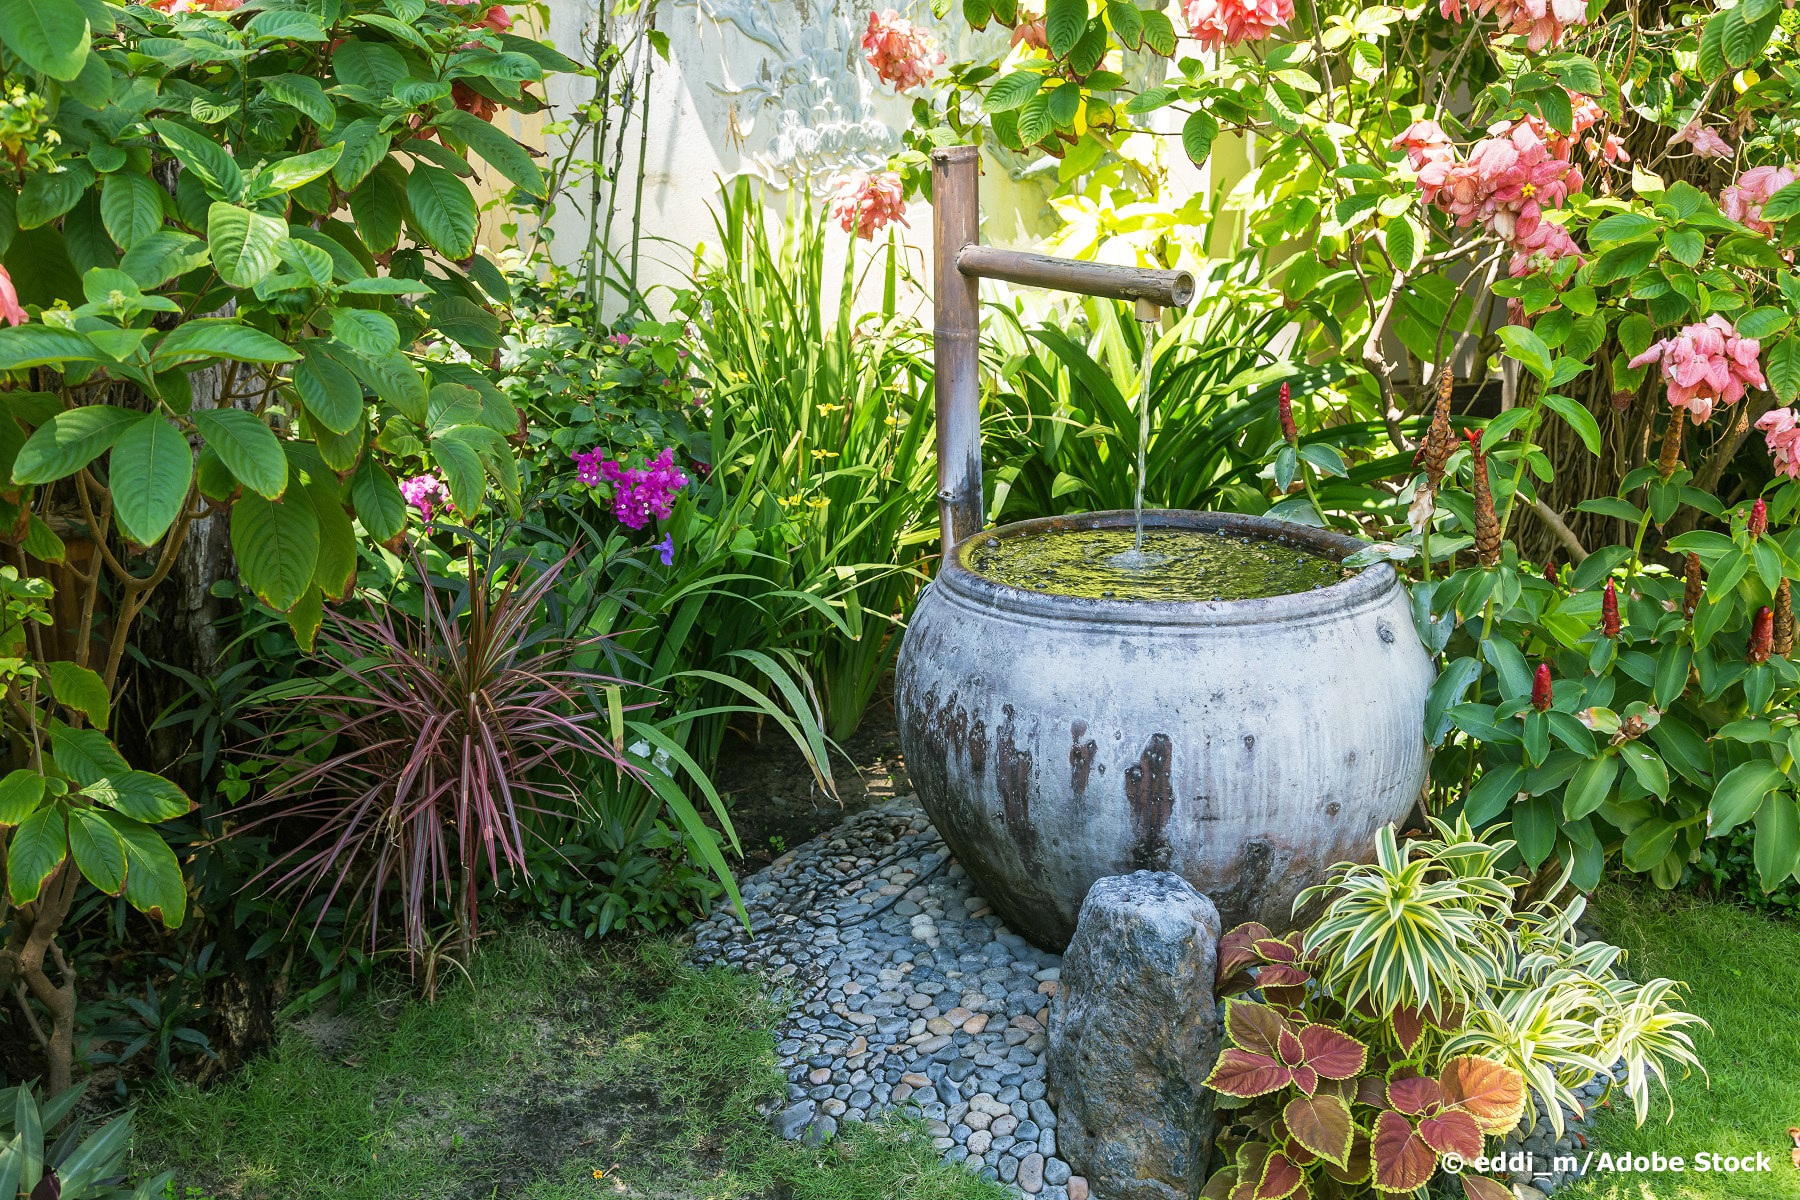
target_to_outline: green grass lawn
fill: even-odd
[[[1587,1178],[1556,1194],[1574,1200],[1800,1200],[1800,1171],[1791,1166],[1786,1128],[1800,1124],[1800,925],[1731,906],[1663,895],[1648,887],[1612,887],[1596,894],[1595,907],[1602,930],[1630,953],[1625,968],[1635,978],[1665,976],[1689,983],[1688,1007],[1711,1023],[1695,1040],[1711,1082],[1698,1076],[1674,1083],[1675,1115],[1667,1124],[1668,1105],[1653,1106],[1648,1122],[1637,1128],[1631,1110],[1603,1110],[1596,1121],[1595,1150],[1615,1153],[1681,1155],[1691,1163],[1701,1151],[1722,1155],[1767,1154],[1774,1169],[1766,1174],[1626,1174]]]
[[[490,941],[433,1004],[397,997],[366,1000],[332,1021],[312,1020],[286,1036],[278,1050],[226,1084],[204,1091],[182,1089],[151,1101],[139,1112],[138,1168],[176,1170],[175,1200],[596,1200],[600,1198],[831,1200],[1001,1200],[1004,1190],[941,1163],[918,1128],[896,1121],[855,1128],[825,1148],[808,1148],[776,1139],[763,1115],[783,1095],[770,1030],[779,1011],[758,982],[722,969],[701,975],[684,967],[668,943],[613,944],[607,952],[530,930],[515,930]]]

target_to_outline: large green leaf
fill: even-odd
[[[335,165],[333,173],[340,188],[347,190],[358,187],[387,157],[391,144],[389,135],[380,131],[379,123],[366,118],[351,123],[341,131],[341,141],[345,150]]]
[[[184,815],[193,808],[192,802],[176,784],[156,774],[140,771],[131,771],[85,786],[83,791],[89,798],[133,819],[153,823],[169,820]]]
[[[184,167],[199,179],[214,200],[236,198],[242,191],[242,174],[235,161],[215,138],[173,121],[159,119],[149,122]]]
[[[61,805],[52,805],[35,811],[12,833],[7,860],[7,880],[9,893],[14,904],[28,904],[37,898],[44,883],[66,858],[68,847],[64,811]]]
[[[48,483],[75,473],[113,445],[128,427],[144,419],[144,413],[105,405],[90,405],[58,413],[32,434],[14,460],[13,482],[23,484]]]
[[[362,417],[363,401],[362,385],[353,373],[311,341],[302,344],[304,355],[293,371],[293,384],[309,414],[333,433],[346,434],[357,427]]]
[[[225,202],[214,202],[208,210],[207,239],[215,267],[224,281],[234,287],[251,288],[271,273],[278,264],[277,244],[287,235],[287,225],[281,221]]]
[[[232,318],[201,318],[183,322],[164,337],[151,356],[154,369],[159,373],[187,364],[215,359],[268,364],[290,362],[300,357],[299,353],[272,336]]]
[[[432,452],[450,490],[456,513],[466,523],[479,511],[485,488],[485,475],[478,451],[465,434],[469,432],[468,427],[457,427],[432,441]]]
[[[148,546],[158,541],[180,515],[191,485],[194,455],[185,434],[171,422],[155,414],[148,414],[125,431],[114,445],[110,461],[110,475],[116,515],[125,534],[136,543]]]
[[[543,199],[548,193],[544,175],[523,146],[487,121],[454,107],[437,119],[436,124],[445,128],[490,166],[530,194]]]
[[[1722,835],[1752,817],[1758,810],[1767,794],[1782,782],[1784,775],[1774,764],[1765,759],[1742,764],[1729,772],[1718,782],[1709,806],[1709,836]]]
[[[115,242],[127,252],[163,227],[165,191],[147,175],[131,171],[121,171],[106,176],[102,185],[101,212],[105,227]]]
[[[44,778],[38,771],[20,768],[12,771],[0,780],[0,831],[16,827],[38,808],[44,794]]]
[[[270,96],[307,116],[322,128],[329,129],[335,122],[335,108],[318,81],[310,77],[296,74],[282,74],[261,79],[260,83]]]
[[[70,362],[93,361],[100,357],[97,347],[81,333],[33,323],[15,327],[0,327],[0,370],[19,370],[36,366],[59,366]]]
[[[344,148],[342,144],[335,144],[307,153],[291,156],[273,163],[268,169],[268,184],[281,192],[291,191],[329,172],[339,160]]]
[[[460,261],[473,253],[478,217],[477,205],[467,186],[448,170],[419,162],[413,168],[407,180],[406,195],[413,226],[422,240],[447,258]]]
[[[1045,7],[1045,30],[1049,51],[1057,58],[1065,57],[1071,51],[1086,29],[1088,18],[1088,0],[1047,0]]]
[[[94,171],[84,162],[77,160],[65,165],[56,172],[40,172],[29,176],[19,193],[15,209],[15,218],[20,229],[29,229],[45,225],[73,209],[94,181]],[[73,232],[65,226],[65,236]]]
[[[122,891],[127,869],[124,845],[118,833],[96,810],[71,807],[69,811],[68,838],[69,848],[82,874],[88,881],[105,894],[116,895]]]
[[[91,669],[66,660],[52,660],[41,665],[51,684],[56,700],[63,705],[81,713],[98,729],[105,730],[110,722],[110,695],[101,676]]]
[[[1769,798],[1758,811],[1756,818],[1756,837],[1753,854],[1763,889],[1769,892],[1800,868],[1800,814],[1793,797],[1781,791]]]
[[[248,488],[271,500],[282,495],[288,484],[287,460],[279,440],[258,415],[239,409],[200,410],[192,415],[202,435],[233,475]]]
[[[108,816],[109,822],[121,837],[129,864],[124,897],[135,908],[160,921],[168,928],[177,928],[185,918],[186,892],[179,863],[173,852],[161,836],[147,825],[118,816]]]
[[[72,727],[53,720],[49,727],[49,737],[56,766],[79,785],[86,786],[108,777],[126,774],[130,768],[106,735],[95,729]]]
[[[314,476],[307,479],[304,489],[314,508],[319,530],[319,548],[313,571],[313,582],[327,598],[342,599],[348,595],[355,582],[359,545],[350,516],[345,510],[336,480],[328,476]]]
[[[90,26],[79,5],[68,0],[0,0],[0,40],[27,65],[39,73],[60,81],[73,81],[81,72],[88,57]]]
[[[285,501],[272,501],[255,494],[246,494],[233,505],[231,517],[232,543],[244,584],[273,609],[284,612],[293,607],[311,586],[320,548],[320,528],[312,502],[303,494],[290,495]]]
[[[387,542],[404,530],[406,522],[405,501],[391,475],[372,455],[362,459],[350,481],[350,497],[357,517],[369,537],[378,542]]]

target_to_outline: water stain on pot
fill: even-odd
[[[1136,869],[1162,870],[1167,868],[1171,852],[1165,830],[1173,809],[1171,775],[1172,741],[1166,733],[1154,733],[1137,762],[1126,770],[1125,790],[1135,836],[1129,858]]]
[[[1084,797],[1097,750],[1095,740],[1085,737],[1087,730],[1087,722],[1078,720],[1071,724],[1071,737],[1072,743],[1069,755],[1071,770],[1071,789],[1078,800]]]

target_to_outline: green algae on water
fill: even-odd
[[[1226,601],[1256,599],[1313,590],[1339,582],[1347,574],[1335,559],[1284,542],[1231,531],[1145,530],[1141,553],[1134,553],[1134,530],[1128,528],[1064,531],[1005,538],[983,537],[970,549],[966,562],[977,574],[997,582],[1030,591],[1081,598],[1153,601]]]

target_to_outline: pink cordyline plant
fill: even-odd
[[[1762,208],[1776,192],[1800,178],[1796,171],[1787,167],[1761,166],[1746,171],[1720,192],[1720,205],[1726,216],[1765,236],[1773,235],[1774,225],[1761,219]]]
[[[844,231],[853,233],[862,240],[872,240],[873,236],[892,221],[906,226],[904,186],[898,173],[890,171],[872,173],[858,170],[840,178],[831,201],[831,215]]]
[[[1631,360],[1629,366],[1636,367],[1659,361],[1667,386],[1667,399],[1673,407],[1685,409],[1695,422],[1706,422],[1716,405],[1730,406],[1742,398],[1747,387],[1763,388],[1767,386],[1759,362],[1760,343],[1755,339],[1740,336],[1732,324],[1715,312],[1703,322],[1688,325],[1674,336],[1655,343]]]
[[[1771,410],[1756,421],[1756,428],[1764,433],[1767,447],[1777,472],[1786,475],[1791,479],[1800,480],[1800,417],[1792,406]]]
[[[1670,148],[1686,143],[1691,146],[1695,155],[1702,157],[1730,158],[1735,153],[1732,147],[1716,132],[1702,124],[1697,118],[1667,140]]]
[[[515,573],[502,583],[489,568],[466,593],[446,598],[435,585],[422,588],[423,612],[415,618],[382,603],[365,619],[328,611],[319,634],[319,655],[331,672],[303,704],[284,703],[270,739],[285,735],[283,720],[302,717],[300,749],[271,760],[289,772],[252,806],[248,828],[275,828],[288,847],[259,877],[323,901],[320,915],[337,903],[368,928],[371,948],[378,948],[382,921],[397,911],[405,955],[416,966],[426,954],[437,911],[449,910],[464,948],[478,935],[480,888],[503,869],[525,870],[524,813],[565,807],[598,764],[634,777],[638,774],[597,726],[605,709],[590,696],[617,681],[576,664],[593,645],[533,632],[534,619],[569,560],[565,557],[524,585]],[[422,562],[414,559],[420,579],[429,579]]]
[[[872,12],[862,42],[865,58],[881,79],[903,93],[934,78],[935,67],[945,62],[945,55],[936,49],[935,40],[929,32],[914,25],[890,8],[878,13]]]
[[[1204,50],[1216,51],[1225,46],[1236,46],[1245,42],[1266,40],[1275,30],[1285,27],[1295,16],[1293,0],[1183,0],[1182,11],[1191,33]]]
[[[1569,26],[1578,26],[1587,24],[1585,0],[1477,0],[1468,7],[1477,16],[1495,15],[1503,35],[1525,35],[1530,50],[1536,52],[1561,43]],[[1440,12],[1448,19],[1460,23],[1464,17],[1462,0],[1440,0]]]

